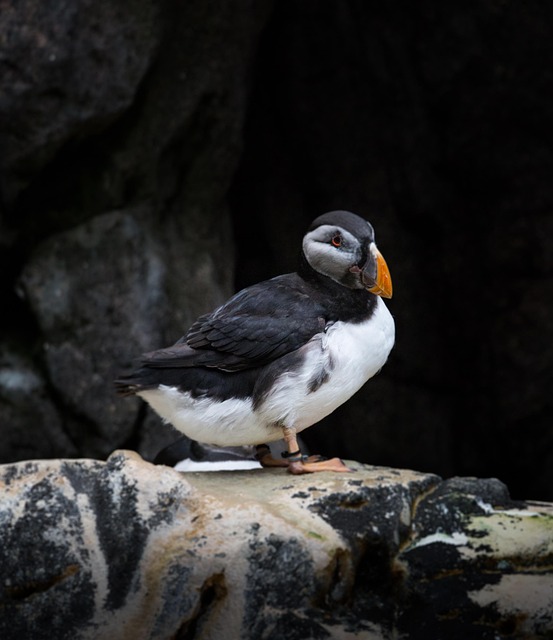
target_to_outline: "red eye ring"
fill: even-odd
[[[335,234],[331,239],[331,244],[335,247],[340,247],[342,243],[342,236],[339,234]]]

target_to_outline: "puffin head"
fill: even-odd
[[[351,289],[364,289],[374,294],[387,298],[392,298],[392,285],[390,273],[383,256],[376,247],[374,229],[369,222],[351,212],[338,210],[326,213],[318,217],[313,221],[303,239],[302,247],[304,257],[313,270]]]

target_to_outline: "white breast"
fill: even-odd
[[[261,444],[282,438],[282,426],[294,426],[298,432],[318,422],[346,401],[383,367],[394,344],[394,321],[382,299],[378,298],[374,314],[370,320],[356,324],[338,322],[332,325],[326,333],[317,335],[302,348],[305,357],[302,367],[297,371],[285,373],[277,379],[271,391],[254,412],[251,400],[232,398],[218,403],[206,398],[193,398],[175,388],[162,385],[157,389],[143,391],[139,393],[160,416],[179,430],[195,440],[226,446]],[[313,391],[309,389],[316,371],[329,373],[328,379]]]
[[[369,320],[356,324],[337,322],[330,327],[327,333],[314,337],[313,342],[319,341],[319,349],[313,349],[313,344],[306,346],[309,351],[301,371],[282,375],[273,391],[258,411],[270,420],[280,414],[279,421],[293,425],[300,431],[323,419],[347,400],[383,367],[394,344],[395,334],[394,320],[382,299],[378,297],[375,312]],[[329,374],[328,380],[312,393],[307,392],[312,373],[318,367],[325,367]]]

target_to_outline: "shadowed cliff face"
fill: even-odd
[[[240,151],[248,72],[258,33],[265,20],[265,4],[230,3],[215,13],[207,6],[130,0],[115,10],[109,2],[78,2],[69,7],[48,11],[39,1],[7,2],[0,13],[2,39],[0,123],[2,182],[1,268],[0,419],[5,428],[0,457],[3,461],[29,458],[82,455],[105,457],[121,442],[152,456],[173,436],[136,403],[116,400],[111,380],[143,352],[177,340],[198,315],[221,303],[232,290],[234,250],[226,195]]]
[[[447,475],[500,476],[517,497],[552,498],[553,257],[553,108],[551,91],[553,8],[479,1],[455,9],[436,0],[416,3],[304,2],[249,3],[236,0],[222,8],[129,0],[121,10],[106,2],[80,2],[55,11],[34,0],[5,2],[1,12],[0,134],[2,209],[0,232],[0,420],[4,435],[0,448],[2,461],[55,456],[104,456],[123,444],[150,457],[175,436],[134,400],[114,400],[110,379],[139,353],[177,340],[197,315],[212,308],[238,287],[294,269],[302,234],[315,215],[340,207],[370,218],[393,275],[395,297],[388,303],[397,324],[397,344],[384,370],[346,405],[304,435],[313,450],[374,463],[421,469]]]

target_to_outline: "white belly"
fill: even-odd
[[[331,326],[327,333],[315,336],[311,342],[303,348],[306,358],[300,370],[281,375],[271,391],[254,411],[250,400],[232,398],[219,403],[207,398],[193,398],[175,388],[161,385],[158,389],[142,391],[138,394],[145,399],[160,416],[191,438],[200,441],[224,446],[251,445],[282,439],[282,426],[293,426],[299,432],[324,418],[347,400],[383,367],[394,344],[394,320],[382,300],[378,298],[374,314],[370,320],[356,325],[338,322]],[[325,369],[329,374],[328,379],[312,392],[308,390],[314,371]]]

